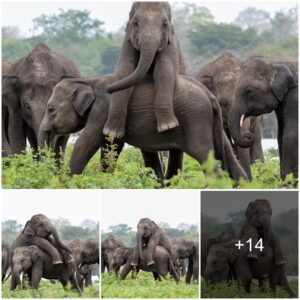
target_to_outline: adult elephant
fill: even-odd
[[[216,158],[221,160],[223,169],[228,170],[231,177],[238,182],[240,178],[248,179],[234,155],[228,139],[223,132],[220,108],[217,100],[207,88],[193,78],[178,76],[174,94],[174,109],[180,124],[178,128],[159,134],[156,129],[155,113],[153,108],[154,96],[154,86],[153,79],[149,76],[135,88],[128,109],[126,134],[123,141],[147,151],[173,150],[184,151],[201,163],[207,160],[209,152],[213,152]],[[54,92],[48,104],[47,111],[41,126],[39,138],[41,145],[45,140],[49,143],[55,134],[65,134],[78,131],[85,128],[75,144],[70,163],[71,174],[80,174],[90,159],[105,142],[105,137],[102,132],[107,115],[111,97],[106,92],[107,86],[114,81],[114,76],[108,75],[93,79],[64,79],[55,87]],[[62,109],[61,101],[63,101],[65,109]],[[74,94],[75,88],[79,92]]]
[[[111,274],[113,269],[112,268],[112,262],[114,251],[119,247],[123,247],[125,246],[123,242],[114,236],[113,235],[109,235],[108,237],[101,242],[101,273],[104,273],[105,269],[106,268],[109,274]]]
[[[236,144],[241,147],[248,147],[254,144],[255,137],[251,132],[241,135],[240,128],[240,123],[242,123],[243,119],[252,116],[257,116],[275,111],[278,123],[278,140],[280,163],[280,173],[282,180],[289,174],[293,174],[295,178],[298,178],[298,62],[285,60],[269,60],[261,58],[251,58],[242,64],[241,70],[241,74],[236,87],[235,98],[230,114],[229,121],[229,126],[230,132]]]
[[[67,283],[71,282],[73,288],[80,293],[82,292],[78,284],[76,276],[76,266],[74,260],[72,263],[66,264],[53,265],[51,260],[51,256],[46,253],[36,246],[28,246],[26,247],[17,247],[13,250],[12,257],[12,271],[11,290],[15,290],[17,286],[21,284],[21,280],[20,276],[21,272],[22,272],[28,276],[30,284],[33,289],[39,289],[39,284],[42,278],[49,279],[58,279],[65,288]]]
[[[76,239],[67,244],[67,246],[72,252],[76,265],[76,271],[77,281],[82,291],[85,285],[86,288],[87,287],[91,285],[92,285],[92,265],[90,265],[86,264],[86,265],[82,264],[81,257],[84,248],[84,244],[80,239]]]
[[[223,127],[241,164],[247,174],[249,179],[252,177],[250,165],[256,161],[254,160],[264,160],[264,156],[261,142],[262,136],[261,117],[256,118],[254,117],[245,121],[241,129],[242,132],[247,132],[251,129],[254,133],[255,137],[255,143],[249,148],[240,148],[234,143],[232,143],[232,137],[229,130],[228,123],[229,113],[233,104],[235,96],[235,89],[241,70],[241,61],[230,53],[225,52],[209,63],[203,66],[194,77],[202,83],[215,95],[219,102],[222,111]]]
[[[172,239],[171,242],[171,248],[173,261],[175,266],[178,265],[179,261],[180,260],[184,259],[188,259],[188,264],[186,278],[186,283],[190,284],[192,280],[193,281],[199,281],[199,243],[195,241],[190,241],[183,239]]]
[[[39,248],[43,251],[50,255],[53,265],[62,264],[61,255],[65,263],[70,263],[74,261],[71,250],[67,246],[63,244],[59,237],[58,233],[56,229],[49,219],[44,214],[38,214],[33,216],[26,224],[22,232],[16,239],[12,245],[12,253],[16,247],[30,246],[33,245],[40,247]]]
[[[2,282],[4,282],[7,276],[8,271],[10,266],[11,248],[9,243],[3,240],[2,241],[2,262],[1,266],[2,274]]]
[[[251,283],[252,279],[257,279],[262,282],[265,280],[267,276],[271,290],[275,293],[277,284],[287,291],[290,297],[297,297],[291,289],[288,283],[286,275],[286,264],[282,265],[276,265],[275,263],[272,248],[265,256],[260,255],[258,261],[250,261],[247,259],[245,251],[237,249],[236,245],[239,240],[233,240],[228,242],[219,244],[215,244],[210,247],[207,258],[207,263],[204,275],[206,281],[213,284],[227,281],[230,273],[234,275],[234,277],[247,293],[251,293]],[[242,242],[246,243],[246,240],[242,240]]]
[[[26,136],[32,148],[37,151],[38,146],[37,139],[41,122],[45,114],[47,103],[50,98],[54,87],[60,80],[62,76],[72,76],[77,77],[81,75],[73,62],[48,48],[45,44],[38,44],[30,53],[13,64],[8,73],[7,79],[8,83],[2,93],[10,98],[8,102],[9,118],[9,140],[13,154],[17,154],[24,150],[26,146]],[[53,149],[56,154],[56,158],[59,158],[60,151],[65,149],[68,138],[67,134],[62,136],[57,136],[53,144]]]

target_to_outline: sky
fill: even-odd
[[[91,18],[97,18],[105,22],[105,29],[107,32],[116,31],[126,23],[132,2],[130,1],[83,1],[46,1],[16,1],[10,0],[8,1],[2,1],[2,26],[17,26],[20,28],[23,35],[30,35],[30,28],[32,28],[32,20],[42,14],[53,14],[58,12],[58,8],[66,9],[74,9],[81,10],[86,9],[91,12]],[[255,6],[256,8],[266,10],[272,14],[276,11],[284,9],[288,9],[296,5],[297,1],[245,1],[241,0],[235,1],[217,1],[211,0],[209,1],[188,1],[192,3],[199,3],[199,5],[207,7],[215,17],[218,22],[232,22],[237,16],[240,11],[250,6]]]
[[[200,191],[194,190],[114,190],[106,191],[104,190],[102,194],[101,215],[101,230],[106,231],[110,225],[127,224],[135,230],[138,222],[141,218],[149,218],[157,223],[162,222],[166,222],[172,227],[177,227],[180,223],[193,224],[200,223]]]
[[[99,223],[100,214],[99,201],[101,196],[100,191],[94,190],[2,190],[1,193],[2,222],[9,219],[19,221],[17,222],[24,225],[34,214],[42,213],[51,219],[64,218],[68,219],[72,225],[78,226],[84,220],[89,219]]]
[[[298,208],[298,192],[294,191],[233,191],[219,192],[210,191],[206,192],[201,192],[201,212],[202,212],[211,217],[217,218],[221,221],[227,221],[226,217],[229,212],[233,212],[238,211],[245,210],[250,202],[259,199],[268,199],[271,203],[273,214],[274,215],[284,211],[287,211],[294,208]]]

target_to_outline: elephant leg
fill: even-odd
[[[9,115],[8,110],[6,106],[2,106],[2,152],[3,157],[7,156],[12,154],[12,150],[9,143],[8,137]]]
[[[267,277],[266,277],[262,279],[259,279],[259,288],[260,292],[266,292],[268,291],[267,282]]]
[[[86,287],[91,286],[93,285],[92,280],[92,270],[90,270],[85,278],[85,285]]]
[[[243,148],[237,147],[236,146],[237,150],[238,159],[242,167],[246,173],[249,180],[251,181],[252,179],[251,169],[250,158],[250,149],[248,148]]]
[[[197,254],[193,256],[193,281],[197,281],[198,283],[199,279],[199,261],[198,254]]]
[[[156,281],[158,281],[156,280],[161,281],[161,279],[160,275],[156,272],[152,272],[154,280]]]
[[[112,151],[112,144],[106,141],[105,141],[101,148],[100,163],[101,167],[101,171],[106,172],[110,170],[110,171],[114,171],[115,167],[113,166],[111,166],[112,161],[110,161],[110,158],[107,157],[107,153],[108,155],[109,151]],[[114,158],[113,156],[112,160],[114,160],[114,163],[118,160],[119,156],[122,151],[124,146],[124,142],[120,140],[117,140],[113,142],[114,154]]]
[[[105,262],[104,264],[103,259],[101,259],[101,273],[104,273],[105,269]]]
[[[152,236],[149,240],[146,248],[144,252],[144,256],[147,266],[152,265],[155,263],[153,259],[153,256],[156,246],[158,246],[159,242],[159,238],[157,237]]]
[[[291,288],[288,282],[287,278],[285,274],[282,274],[280,280],[279,279],[279,284],[282,288],[288,292],[290,298],[297,298],[297,296]]]
[[[283,136],[282,147],[282,161],[281,178],[284,179],[289,174],[293,174],[294,178],[298,178],[298,136],[296,137],[292,137],[288,135],[290,134],[286,134]]]
[[[128,273],[132,270],[132,268],[131,264],[127,261],[127,263],[125,265],[122,269],[120,275],[120,279],[123,280],[127,277]]]
[[[274,254],[275,264],[278,265],[282,265],[286,263],[286,261],[282,248],[280,241],[276,235],[272,232],[271,231],[270,246],[272,249]]]
[[[255,117],[256,119],[256,125],[254,133],[255,137],[255,141],[252,147],[250,147],[250,163],[252,164],[257,160],[264,162],[264,155],[262,145],[262,129],[261,122],[262,118],[260,117]]]
[[[130,265],[134,267],[138,266],[139,255],[138,248],[137,246],[133,248],[132,258],[131,261]]]
[[[186,277],[186,283],[189,284],[191,283],[191,281],[193,273],[193,261],[191,257],[189,257],[188,262],[188,267]]]
[[[249,293],[251,292],[251,288],[252,274],[250,266],[248,261],[246,257],[242,256],[243,257],[238,258],[234,265],[235,272],[238,284],[242,286],[244,288],[245,292]]]
[[[178,174],[178,170],[182,172],[183,168],[183,160],[184,154],[182,151],[175,149],[173,149],[169,151],[169,153],[168,166],[166,174],[166,179],[170,179]]]
[[[141,150],[145,166],[153,169],[158,179],[163,183],[164,177],[164,175],[161,163],[158,152],[152,152]]]
[[[59,136],[55,136],[53,140],[53,150],[55,154],[55,157],[56,163],[58,166],[59,167],[63,159],[63,155],[65,151],[68,142],[69,136],[70,135],[57,135]]]

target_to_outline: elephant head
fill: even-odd
[[[132,7],[129,16],[129,20],[127,24],[125,40],[130,43],[133,48],[140,53],[139,61],[135,71],[127,77],[110,85],[107,90],[110,94],[117,91],[128,88],[139,83],[144,77],[146,75],[152,64],[156,54],[166,48],[168,44],[172,43],[174,33],[173,29],[171,11],[170,5],[166,2],[135,2]]]
[[[144,259],[143,253],[142,249],[144,245],[144,243],[147,243],[151,236],[158,230],[158,226],[156,225],[154,221],[153,221],[148,218],[144,218],[140,220],[137,226],[137,234],[136,232],[137,244],[139,253],[139,257],[142,259]]]
[[[87,265],[98,263],[99,265],[99,244],[96,240],[92,239],[88,239],[84,244],[84,247],[81,253],[81,255],[80,260],[82,264],[89,264]]]
[[[272,209],[269,201],[264,199],[258,199],[253,202],[250,202],[246,210],[246,211],[245,215],[248,222],[252,224],[252,226],[253,226],[259,229],[262,229],[264,240],[265,247],[267,247],[269,244],[270,235],[271,231],[271,223]]]
[[[113,254],[111,266],[113,271],[117,271],[121,266],[125,264],[128,258],[132,253],[132,249],[131,248],[123,247],[119,247],[115,249]]]
[[[236,144],[241,147],[250,147],[254,142],[254,135],[250,132],[246,133],[242,136],[240,131],[244,118],[251,116],[258,116],[263,114],[272,112],[283,100],[288,90],[296,86],[297,82],[289,67],[283,63],[269,63],[259,58],[252,58],[243,63],[241,69],[241,73],[236,87],[234,103],[230,112],[229,123],[230,132]]]
[[[39,147],[44,147],[45,141],[49,147],[54,136],[58,134],[66,134],[80,130],[85,124],[82,124],[81,120],[82,118],[91,106],[95,99],[94,91],[90,85],[84,81],[77,79],[62,79],[55,87],[49,101],[48,102],[45,115],[41,123],[38,136],[38,141]]]
[[[23,234],[30,236],[37,236],[43,238],[47,238],[51,235],[52,235],[58,247],[65,250],[70,253],[72,253],[70,249],[63,244],[60,239],[58,233],[56,229],[49,219],[45,215],[41,214],[37,214],[32,217],[25,225],[24,229],[23,230]]]

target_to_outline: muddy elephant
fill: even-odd
[[[193,281],[199,281],[199,243],[195,241],[190,241],[183,239],[174,239],[172,240],[171,241],[171,248],[173,261],[175,266],[179,265],[178,264],[178,261],[184,259],[188,259],[188,262],[186,278],[186,283],[190,284],[192,280]]]
[[[2,275],[2,283],[4,282],[8,274],[8,271],[10,266],[11,248],[9,243],[5,241],[2,240],[2,261],[1,265]]]
[[[158,133],[155,126],[155,114],[153,109],[154,89],[153,79],[149,76],[142,81],[135,89],[128,107],[126,134],[123,140],[129,144],[149,152],[174,149],[185,152],[201,163],[207,160],[209,152],[213,152],[216,158],[221,160],[223,168],[227,170],[232,178],[237,181],[242,178],[247,179],[247,176],[236,159],[226,135],[223,133],[221,111],[217,100],[207,88],[193,78],[181,76],[177,77],[174,95],[174,109],[181,126],[163,133]],[[105,141],[105,137],[102,133],[102,129],[106,120],[110,99],[110,95],[106,93],[106,88],[114,79],[113,74],[93,79],[64,79],[56,86],[47,107],[47,111],[40,129],[39,141],[42,146],[46,140],[49,144],[52,137],[58,134],[67,134],[84,129],[74,146],[70,162],[71,174],[81,174],[88,162]],[[64,102],[63,109],[60,101]],[[73,90],[77,90],[76,95]]]
[[[84,264],[82,264],[81,255],[84,249],[84,244],[80,239],[76,239],[67,244],[67,246],[72,252],[72,254],[75,260],[76,266],[76,271],[77,281],[81,289],[82,291],[85,285],[86,288],[87,287],[91,285],[92,285],[92,265]]]
[[[166,2],[134,2],[129,15],[129,20],[126,27],[126,34],[122,46],[116,73],[115,82],[108,86],[107,91],[112,94],[112,99],[107,120],[103,130],[103,134],[118,138],[124,137],[127,111],[127,106],[133,92],[134,86],[141,82],[147,73],[150,74],[153,79],[155,87],[154,92],[154,107],[156,126],[158,132],[162,132],[179,126],[178,120],[173,110],[173,93],[177,74],[185,75],[186,73],[180,49],[178,40],[174,32],[172,21],[171,6]]]
[[[244,250],[239,250],[235,245],[240,241],[236,239],[225,243],[217,244],[212,245],[209,249],[206,268],[204,272],[204,277],[207,282],[213,284],[227,281],[230,273],[231,273],[240,285],[244,288],[247,293],[251,293],[251,283],[252,279],[257,279],[262,282],[267,278],[271,289],[275,293],[277,284],[287,291],[290,297],[296,297],[296,296],[289,286],[286,275],[286,264],[282,265],[276,265],[275,263],[272,248],[265,256],[260,255],[257,261],[249,261]],[[241,243],[246,242],[246,240],[242,240]]]
[[[59,237],[58,233],[56,229],[49,219],[45,215],[41,214],[37,214],[32,217],[26,224],[21,234],[17,238],[12,245],[12,253],[15,248],[25,246],[29,246],[34,245],[39,247],[43,251],[50,255],[53,265],[62,264],[63,262],[68,263],[70,263],[74,261],[71,250],[67,246],[63,244]],[[63,258],[63,261],[61,259],[61,254]]]
[[[170,254],[164,247],[160,246],[156,246],[153,255],[153,262],[150,266],[145,259],[146,255],[147,248],[143,246],[142,253],[143,258],[139,258],[136,266],[134,267],[132,266],[132,255],[129,256],[124,266],[121,271],[120,276],[120,280],[124,280],[130,271],[133,271],[133,268],[135,268],[137,273],[141,270],[148,272],[152,272],[153,276],[155,280],[161,280],[161,276],[166,277],[168,273],[172,276],[177,284],[180,280],[180,279],[175,269],[172,258]]]
[[[105,269],[106,268],[109,274],[111,274],[113,269],[112,268],[112,262],[114,251],[119,247],[125,247],[125,246],[121,240],[112,235],[109,235],[106,239],[101,242],[101,273],[104,273]]]
[[[82,292],[78,284],[76,276],[76,266],[74,260],[72,263],[66,264],[53,265],[51,258],[47,253],[36,246],[29,246],[25,247],[17,247],[13,250],[12,255],[12,271],[11,290],[15,290],[18,285],[21,285],[21,280],[20,276],[21,272],[22,272],[28,276],[30,284],[33,289],[39,289],[39,284],[42,278],[49,279],[54,279],[59,280],[64,287],[68,284],[66,283],[71,282],[72,286],[76,291],[80,293]]]
[[[245,213],[246,220],[243,225],[240,233],[239,238],[246,240],[251,238],[253,245],[256,245],[260,238],[261,239],[264,247],[263,252],[265,254],[270,250],[268,249],[272,247],[274,259],[277,266],[286,263],[280,241],[275,233],[273,232],[271,223],[272,211],[271,205],[269,201],[265,199],[257,199],[254,201],[249,203]],[[255,248],[247,253],[247,258],[253,260],[257,260],[260,254],[259,249]]]
[[[8,101],[4,100],[8,103],[9,117],[9,128],[8,133],[12,154],[18,154],[26,148],[26,137],[35,152],[39,146],[37,141],[40,124],[45,114],[47,103],[52,93],[54,87],[63,76],[73,76],[77,77],[81,75],[73,62],[48,48],[45,44],[38,44],[31,52],[12,65],[7,75],[7,85],[3,86],[2,96],[11,98]],[[53,144],[53,149],[56,154],[56,158],[59,158],[60,151],[65,149],[68,138],[67,134],[62,136],[57,136]]]
[[[230,114],[229,121],[229,126],[230,132],[236,144],[241,147],[248,147],[254,144],[255,136],[250,132],[241,135],[240,126],[244,119],[251,116],[258,116],[275,111],[278,123],[278,141],[280,164],[280,173],[282,180],[289,174],[293,174],[296,179],[298,176],[298,61],[278,60],[272,60],[260,58],[250,58],[242,64],[240,77],[236,86],[235,97]]]
[[[241,61],[230,53],[225,52],[212,61],[201,68],[196,75],[195,78],[205,85],[216,97],[218,99],[222,111],[223,127],[232,146],[242,166],[246,172],[249,179],[252,178],[250,165],[256,161],[254,160],[264,160],[264,156],[261,142],[262,136],[261,117],[253,117],[249,120],[245,121],[241,129],[242,132],[248,132],[250,128],[253,131],[255,136],[255,143],[249,148],[241,148],[232,142],[232,138],[229,130],[228,123],[229,113],[233,104],[235,95],[235,87],[239,78],[241,69]]]

